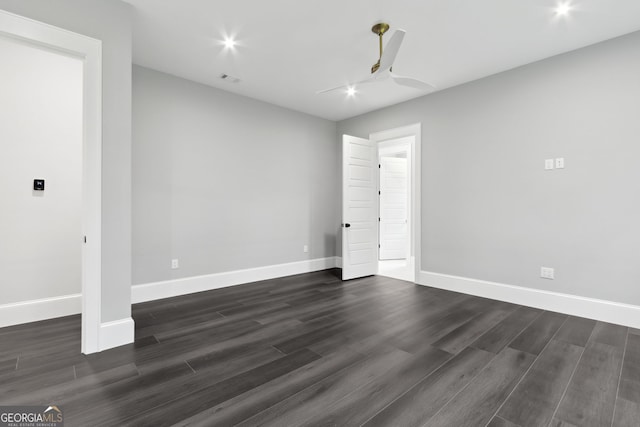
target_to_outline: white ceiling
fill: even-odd
[[[398,86],[391,82],[363,86],[352,99],[340,91],[318,95],[316,91],[363,79],[378,56],[377,37],[369,30],[373,24],[382,20],[392,25],[386,39],[398,27],[408,32],[394,66],[394,72],[429,82],[440,90],[631,32],[640,30],[640,0],[572,0],[573,9],[568,17],[558,18],[553,11],[559,0],[194,0],[124,0],[134,6],[134,63],[239,94],[332,120],[341,120],[423,95],[420,91]],[[228,35],[236,37],[238,45],[233,51],[219,43]],[[240,78],[240,83],[223,82],[218,76],[224,73]]]

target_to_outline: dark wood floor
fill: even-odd
[[[488,426],[640,426],[640,330],[419,286],[381,276],[340,282],[333,270],[227,288],[198,294],[135,305],[136,343],[90,356],[79,355],[80,319],[76,316],[0,329],[0,405],[61,405],[67,426],[162,426],[167,425],[240,426]]]

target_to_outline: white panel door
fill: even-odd
[[[379,260],[407,259],[408,237],[407,212],[408,208],[408,179],[407,158],[381,157],[380,162],[380,237]]]
[[[376,145],[370,140],[344,135],[343,140],[343,191],[342,244],[343,262],[342,279],[346,280],[376,274],[377,270],[378,221],[377,214],[377,186],[376,182],[377,154]]]

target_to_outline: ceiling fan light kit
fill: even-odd
[[[378,60],[371,68],[371,75],[366,78],[351,84],[343,85],[329,89],[317,92],[318,94],[330,92],[338,90],[347,90],[361,84],[383,81],[390,78],[396,84],[424,91],[430,91],[435,88],[429,84],[417,79],[397,75],[392,72],[392,67],[406,33],[402,30],[396,30],[383,51],[383,37],[390,27],[388,23],[381,22],[374,25],[370,30],[379,37],[379,47],[380,55]]]

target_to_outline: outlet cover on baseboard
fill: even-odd
[[[178,269],[179,267],[179,260],[177,259],[172,259],[171,262],[171,268],[174,269]]]
[[[541,278],[553,280],[554,278],[554,269],[549,267],[541,267],[540,274],[540,276]]]

